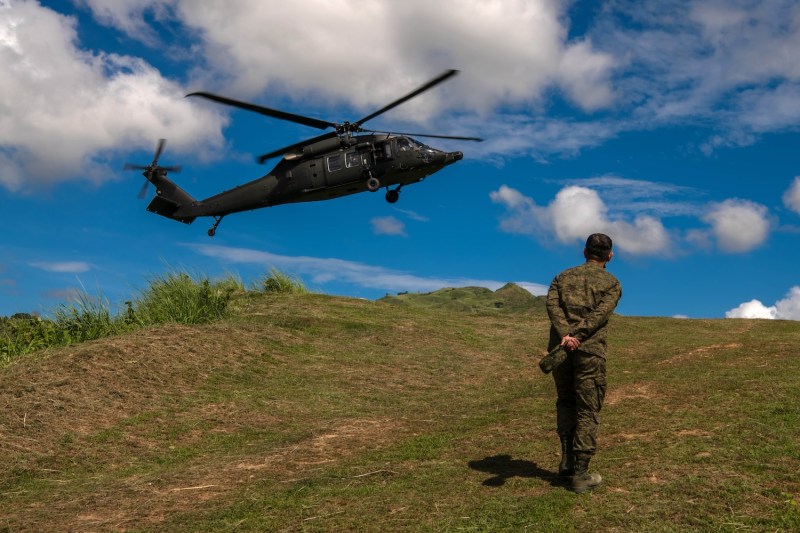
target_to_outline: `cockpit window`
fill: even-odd
[[[348,168],[360,165],[361,160],[359,152],[354,151],[350,151],[345,154],[345,163]]]
[[[401,138],[397,140],[397,147],[400,152],[404,152],[411,151],[413,147],[412,148],[412,144],[408,139],[404,138]]]

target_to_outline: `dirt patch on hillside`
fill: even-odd
[[[709,357],[720,351],[739,349],[743,346],[741,343],[728,343],[726,344],[717,344],[700,347],[690,351],[676,355],[670,358],[659,362],[658,365],[666,365],[679,363],[688,361],[692,361]]]
[[[652,399],[656,396],[651,386],[645,383],[634,383],[632,384],[627,384],[611,388],[608,392],[605,401],[605,405],[615,405],[624,401],[634,399]]]

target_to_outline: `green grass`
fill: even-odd
[[[800,324],[793,322],[615,317],[611,326],[608,397],[601,416],[600,449],[591,466],[604,476],[604,485],[592,494],[574,495],[553,475],[558,462],[553,383],[535,364],[547,340],[548,324],[544,315],[472,313],[288,292],[248,296],[245,306],[233,305],[223,319],[192,326],[168,324],[86,344],[51,351],[47,357],[20,358],[0,371],[0,387],[10,400],[0,407],[0,530],[271,531],[787,531],[800,529],[798,468],[800,464],[800,363],[793,348],[800,343]]]
[[[440,309],[458,312],[504,313],[539,312],[544,312],[544,298],[534,296],[526,290],[512,283],[509,283],[495,291],[482,287],[443,288],[429,293],[401,293],[395,296],[388,295],[379,301],[395,305]]]
[[[213,281],[201,275],[194,276],[182,271],[174,271],[150,279],[147,286],[131,301],[127,301],[125,312],[114,314],[110,303],[101,296],[93,296],[82,290],[70,301],[59,305],[45,318],[27,315],[21,318],[0,318],[0,365],[7,363],[15,357],[53,347],[79,343],[128,332],[139,328],[168,323],[198,324],[220,319],[225,316],[233,295],[244,291],[243,284],[233,276]]]
[[[299,277],[289,275],[277,269],[272,268],[269,274],[256,283],[256,288],[265,293],[296,294],[306,294],[310,292]]]

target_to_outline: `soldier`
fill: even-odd
[[[621,286],[618,279],[604,269],[613,256],[612,241],[607,235],[596,233],[588,237],[584,251],[586,263],[566,270],[555,277],[549,288],[546,305],[551,324],[549,350],[559,345],[564,347],[568,355],[565,361],[552,371],[557,391],[557,429],[563,451],[558,475],[572,477],[571,490],[580,494],[599,485],[603,479],[597,473],[588,474],[588,465],[595,452],[599,416],[606,390],[606,368],[607,324],[621,296]]]

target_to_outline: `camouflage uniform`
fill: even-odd
[[[596,439],[599,417],[606,390],[606,370],[607,324],[621,296],[621,283],[599,263],[588,261],[581,265],[564,271],[555,278],[549,288],[546,305],[551,324],[549,350],[560,344],[564,336],[569,335],[577,338],[581,343],[577,350],[570,352],[565,362],[558,366],[553,372],[557,393],[557,431],[563,442],[571,442],[572,451],[577,456],[591,457],[596,449]]]

